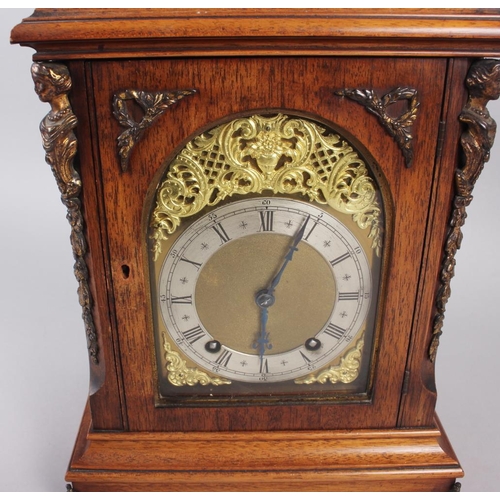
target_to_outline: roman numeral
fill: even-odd
[[[192,304],[192,295],[188,295],[190,296],[178,296],[180,297],[172,296],[170,299],[171,303],[174,304]]]
[[[359,298],[359,291],[355,292],[340,292],[339,295],[339,301],[342,300],[358,300]]]
[[[330,261],[330,263],[333,267],[334,266],[345,260],[350,257],[350,253],[346,253]]]
[[[181,258],[180,260],[191,264],[193,265],[199,270],[202,264],[200,263],[195,262],[185,258]]]
[[[327,335],[331,336],[338,340],[345,334],[346,330],[332,323],[330,323],[324,331]]]
[[[229,361],[232,355],[232,353],[224,349],[217,359],[216,359],[215,363],[227,367]]]
[[[205,336],[205,333],[199,325],[196,326],[182,333],[183,336],[192,344],[193,344],[200,339]]]
[[[220,223],[216,223],[212,228],[218,235],[220,237],[221,241],[221,245],[228,242],[230,239],[222,225]]]
[[[306,241],[307,241],[309,237],[317,225],[319,223],[315,222],[313,226],[310,230],[307,235],[304,239]]]
[[[263,358],[261,358],[260,361],[260,373],[269,373],[268,362],[268,360]]]
[[[259,231],[273,231],[273,222],[274,212],[269,210],[265,210],[267,211],[263,211],[259,212],[260,217],[261,221],[261,225]]]

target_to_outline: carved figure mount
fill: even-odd
[[[466,215],[466,208],[472,200],[472,191],[476,181],[489,157],[496,133],[496,123],[491,117],[486,107],[487,103],[500,97],[500,61],[491,59],[484,59],[476,62],[471,66],[465,83],[469,92],[468,100],[458,119],[464,124],[465,129],[461,137],[461,144],[464,155],[463,165],[457,169],[455,176],[455,195],[449,229],[444,251],[444,257],[440,277],[440,284],[436,301],[436,308],[437,312],[434,318],[431,344],[429,348],[429,357],[431,361],[435,361],[443,324],[446,304],[451,294],[450,282],[454,274],[456,252],[460,247],[462,239],[461,227],[465,224]]]
[[[51,110],[42,121],[40,125],[46,162],[50,165],[60,191],[62,201],[67,208],[67,218],[71,226],[71,242],[75,261],[74,272],[79,284],[78,292],[86,333],[90,359],[95,364],[99,364],[97,334],[92,315],[93,302],[88,282],[88,270],[85,260],[85,256],[87,252],[87,244],[84,234],[84,222],[79,197],[81,190],[81,179],[73,164],[73,160],[77,151],[77,140],[73,131],[77,125],[77,119],[71,108],[68,97],[68,93],[72,84],[69,72],[66,66],[60,64],[44,63],[33,63],[31,71],[35,86],[35,90],[41,101],[51,104]]]
[[[374,90],[367,89],[363,90],[359,89],[344,89],[333,92],[342,97],[346,97],[361,104],[371,113],[377,116],[380,122],[387,131],[395,140],[402,152],[405,159],[406,167],[411,167],[413,156],[413,138],[411,128],[417,117],[417,113],[419,105],[418,99],[417,90],[409,87],[398,87],[380,98]],[[408,109],[399,116],[393,118],[389,113],[389,109],[391,105],[402,100],[408,101]]]
[[[123,172],[127,171],[132,150],[135,145],[143,136],[145,132],[154,122],[161,115],[174,104],[185,97],[194,94],[196,90],[190,89],[188,90],[171,90],[156,92],[149,92],[138,90],[125,90],[114,95],[113,102],[113,114],[123,128],[127,129],[118,136],[118,151],[121,161],[121,168]],[[127,106],[127,100],[133,100],[143,109],[144,113],[142,120],[137,123],[132,117]]]

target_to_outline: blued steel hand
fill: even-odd
[[[260,359],[262,360],[266,349],[272,349],[272,344],[269,343],[269,332],[266,331],[267,329],[268,312],[267,308],[274,302],[274,299],[271,303],[267,304],[264,295],[266,294],[261,294],[261,299],[262,305],[259,304],[259,300],[257,297],[256,300],[259,305],[261,313],[260,316],[260,333],[259,337],[252,346],[254,349],[258,349]]]
[[[298,250],[298,245],[304,235],[305,229],[310,218],[310,216],[308,216],[305,221],[301,228],[296,235],[291,246],[279,271],[272,281],[270,286],[267,290],[267,294],[273,295],[274,291],[280,280],[287,265],[293,258],[294,252]]]
[[[280,280],[288,263],[292,260],[294,252],[298,250],[298,245],[304,235],[305,229],[310,218],[309,215],[300,229],[295,236],[292,244],[279,271],[272,281],[269,288],[258,292],[255,298],[255,300],[261,311],[261,320],[260,333],[259,337],[252,347],[259,350],[260,359],[262,360],[266,349],[272,349],[272,344],[269,343],[269,332],[267,332],[268,308],[275,303],[274,291]]]

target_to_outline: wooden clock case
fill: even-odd
[[[66,478],[77,491],[116,490],[217,490],[440,491],[452,489],[463,472],[435,413],[434,363],[465,212],[475,181],[489,155],[496,128],[485,105],[500,94],[500,65],[490,58],[500,55],[500,14],[496,11],[456,10],[313,10],[67,9],[40,9],[12,31],[12,41],[35,48],[33,75],[38,95],[52,106],[41,126],[47,162],[51,165],[68,212],[91,366],[91,392]],[[158,407],[144,246],[144,204],[173,152],[200,130],[250,111],[288,111],[333,124],[361,147],[386,191],[387,235],[383,292],[372,384],[366,401],[176,407]]]

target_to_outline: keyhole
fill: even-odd
[[[130,274],[130,268],[129,266],[124,264],[124,265],[121,266],[122,270],[123,276],[125,279],[128,279]]]

